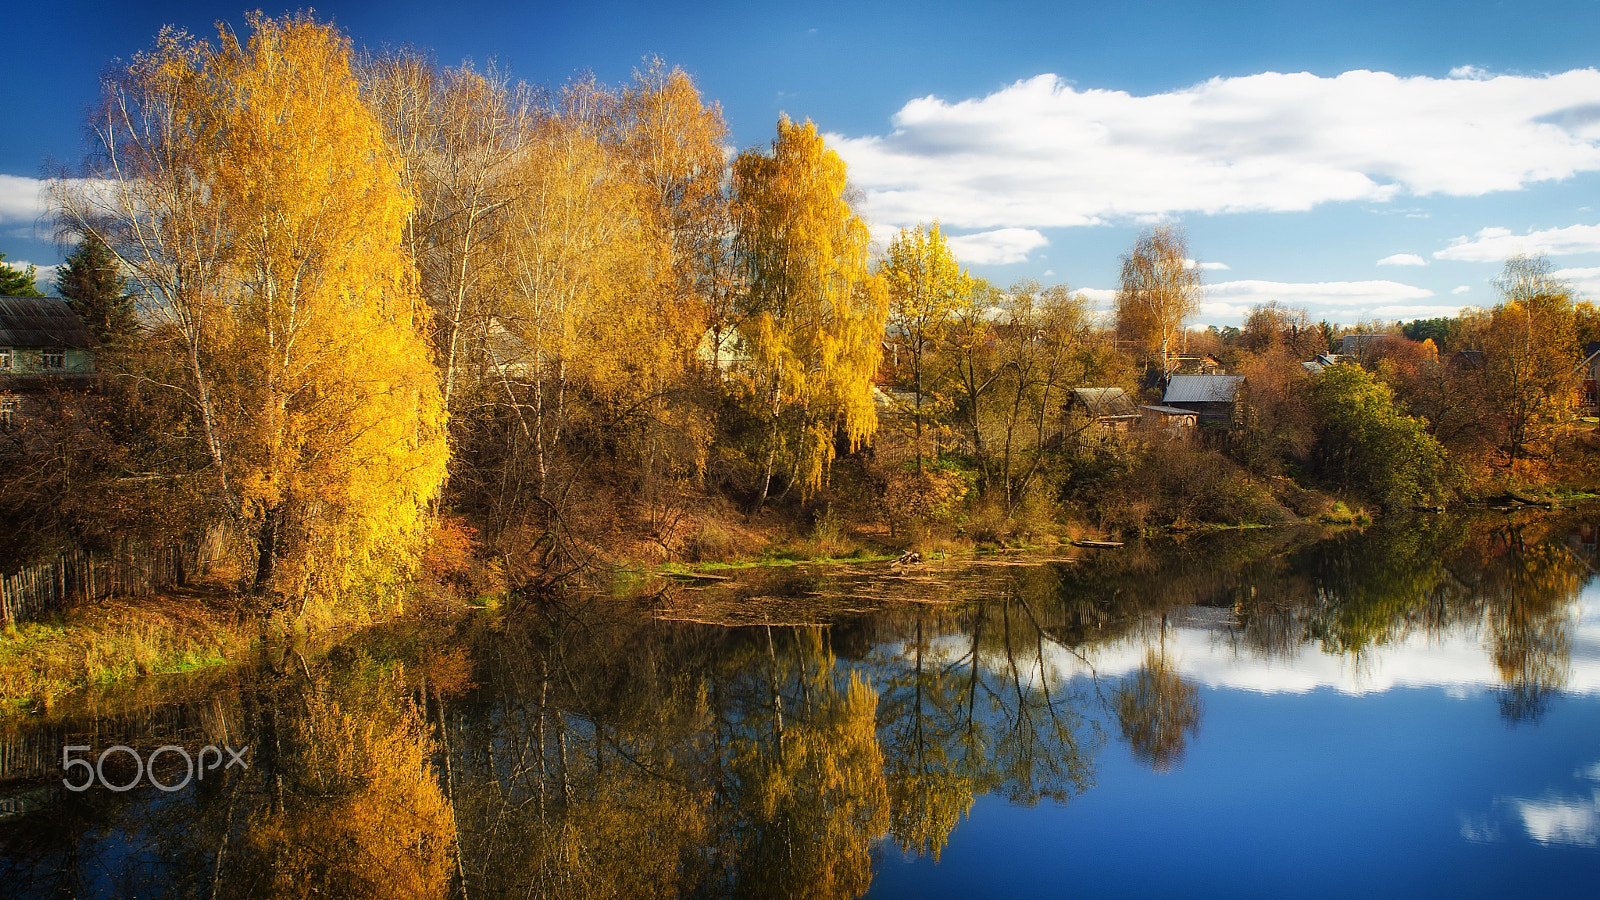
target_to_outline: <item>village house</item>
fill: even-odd
[[[1243,375],[1176,375],[1171,378],[1162,401],[1162,406],[1196,413],[1201,424],[1229,424],[1233,422],[1238,395],[1244,381]]]
[[[1311,375],[1319,375],[1329,367],[1351,361],[1341,354],[1327,353],[1317,355],[1313,360],[1301,362],[1301,366]]]
[[[1185,437],[1198,425],[1198,413],[1189,410],[1163,405],[1144,405],[1139,407],[1140,417],[1139,428],[1144,431],[1160,432],[1172,437]]]
[[[1580,415],[1589,416],[1600,416],[1600,376],[1600,341],[1588,343],[1584,349],[1585,358],[1578,368],[1578,375],[1580,390]]]
[[[1068,412],[1078,412],[1085,416],[1093,425],[1113,432],[1126,432],[1140,421],[1140,412],[1124,389],[1115,387],[1074,389],[1068,400]]]
[[[64,384],[89,385],[96,376],[93,335],[67,304],[58,298],[0,297],[0,427],[10,427],[35,414],[45,395]]]

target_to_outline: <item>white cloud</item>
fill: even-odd
[[[1050,277],[1055,275],[1055,271],[1052,269],[1046,269],[1042,274],[1043,277]]]
[[[1218,262],[1200,262],[1199,268],[1206,271],[1225,271],[1230,270],[1230,266],[1224,263]]]
[[[1584,267],[1554,270],[1553,276],[1567,281],[1579,292],[1591,299],[1600,300],[1600,267]]]
[[[1433,291],[1393,281],[1290,283],[1253,280],[1241,280],[1212,284],[1205,289],[1209,300],[1251,303],[1278,300],[1290,305],[1310,305],[1344,307],[1367,307],[1396,302],[1423,300],[1433,296]]]
[[[1419,255],[1406,253],[1396,253],[1378,260],[1376,266],[1426,266],[1428,262]]]
[[[879,221],[905,225],[938,217],[949,226],[966,228],[1057,227],[1149,219],[1188,212],[1292,211],[1341,200],[1382,201],[1405,195],[1473,196],[1600,169],[1600,70],[1584,69],[1554,75],[1440,79],[1355,70],[1336,77],[1273,73],[1215,79],[1181,90],[1144,97],[1109,90],[1080,90],[1050,73],[1017,82],[983,97],[952,102],[932,95],[907,102],[893,117],[890,133],[860,137],[828,136],[866,196],[869,213]]]
[[[1518,236],[1508,229],[1499,227],[1482,228],[1472,237],[1461,236],[1452,240],[1450,246],[1433,254],[1436,259],[1476,262],[1500,262],[1517,253],[1530,254],[1541,253],[1553,256],[1600,252],[1600,225],[1575,225],[1566,227],[1532,231]],[[1600,106],[1597,106],[1595,116],[1600,120]]]
[[[0,174],[0,223],[33,225],[47,208],[43,200],[43,192],[46,182],[39,179]]]
[[[1471,65],[1462,65],[1449,69],[1448,76],[1453,79],[1464,79],[1481,81],[1490,79],[1492,75],[1482,68]]]
[[[1467,285],[1459,285],[1451,290],[1451,295],[1459,295],[1468,293],[1472,289]]]
[[[1102,312],[1108,312],[1114,309],[1117,292],[1115,289],[1085,288],[1079,288],[1075,292],[1082,295],[1090,301],[1096,309]]]
[[[1562,844],[1589,847],[1600,845],[1600,793],[1592,797],[1568,798],[1547,798],[1540,800],[1513,800],[1514,805],[1530,838],[1542,844]]]
[[[1305,307],[1312,319],[1326,318],[1346,323],[1368,318],[1407,319],[1457,315],[1461,306],[1438,304],[1432,290],[1389,280],[1297,283],[1254,280],[1235,280],[1206,285],[1197,319],[1202,324],[1239,324],[1253,306],[1276,300],[1292,307]],[[1114,305],[1116,290],[1085,288],[1079,291],[1102,309],[1110,309]]]
[[[989,265],[1000,265],[1023,262],[1031,251],[1047,245],[1049,240],[1039,231],[1028,228],[1004,228],[972,234],[947,236],[947,240],[958,261],[964,264]]]

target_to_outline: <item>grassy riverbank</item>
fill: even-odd
[[[259,627],[244,619],[219,596],[190,592],[134,601],[115,601],[77,607],[43,621],[26,623],[0,632],[0,716],[47,710],[59,697],[87,687],[110,684],[141,676],[178,673],[228,664],[244,658],[259,636]]]

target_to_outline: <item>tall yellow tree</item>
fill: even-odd
[[[922,470],[930,355],[943,342],[947,329],[973,290],[974,280],[960,268],[937,222],[902,230],[891,243],[880,271],[889,295],[888,338],[896,350],[896,368],[904,372],[913,392],[913,415],[916,467]]]
[[[1172,342],[1181,335],[1185,321],[1198,309],[1201,289],[1201,269],[1189,259],[1186,234],[1179,228],[1162,225],[1141,233],[1130,251],[1122,257],[1119,289],[1116,298],[1116,325],[1118,338],[1134,342],[1141,350],[1160,355],[1163,378],[1169,373]]]
[[[1571,286],[1554,276],[1548,258],[1518,255],[1507,260],[1501,276],[1494,282],[1502,301],[1492,309],[1476,342],[1483,350],[1487,384],[1500,426],[1501,447],[1510,466],[1548,451],[1555,428],[1568,418],[1576,398],[1573,370],[1580,360],[1574,338],[1574,300]]]
[[[751,354],[751,378],[768,424],[757,510],[766,503],[779,453],[787,457],[796,481],[808,492],[823,484],[833,459],[836,432],[842,431],[852,445],[872,435],[877,425],[872,393],[888,304],[881,282],[870,269],[868,228],[852,206],[844,161],[831,151],[812,122],[796,123],[784,116],[778,122],[778,133],[769,151],[747,150],[736,157],[733,174],[736,245],[747,286],[743,301],[741,335]]]
[[[405,231],[405,246],[419,272],[421,293],[434,315],[433,339],[447,414],[463,405],[459,395],[480,387],[481,369],[472,363],[481,356],[487,318],[492,317],[498,292],[486,276],[493,269],[486,255],[509,218],[504,211],[519,183],[512,175],[534,118],[532,92],[493,70],[481,74],[468,66],[443,69],[417,51],[406,50],[363,61],[360,74],[368,104],[375,112],[399,164],[401,183],[416,201]]]
[[[426,319],[400,236],[412,203],[351,71],[349,42],[333,28],[303,16],[280,20],[251,15],[247,42],[224,30],[215,46],[170,30],[107,86],[106,103],[94,122],[93,181],[66,183],[59,192],[65,229],[96,235],[117,253],[163,326],[182,336],[190,382],[185,389],[202,424],[220,502],[248,538],[256,589],[299,600],[373,594],[410,571],[445,470],[444,414],[424,335]]]

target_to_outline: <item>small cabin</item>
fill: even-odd
[[[1163,405],[1144,405],[1139,407],[1140,417],[1139,428],[1144,431],[1161,432],[1173,437],[1182,437],[1190,433],[1198,424],[1198,413],[1189,410]]]
[[[1243,376],[1231,375],[1174,375],[1170,381],[1160,405],[1195,413],[1202,424],[1229,424],[1233,422],[1239,392],[1244,382]]]
[[[1068,402],[1069,410],[1081,413],[1095,425],[1111,431],[1126,432],[1141,421],[1140,412],[1123,388],[1104,387],[1100,388],[1075,388]]]
[[[51,386],[74,382],[92,383],[96,373],[93,335],[64,300],[47,297],[0,297],[0,426],[13,426],[22,417],[31,415],[30,409]]]

